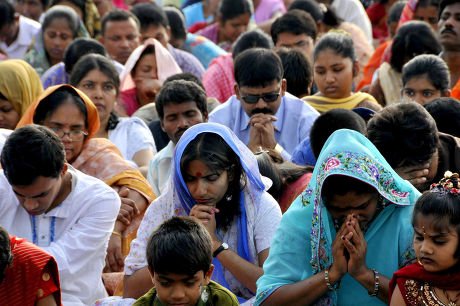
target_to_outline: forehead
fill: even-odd
[[[342,195],[336,195],[332,196],[332,198],[328,200],[327,205],[330,207],[340,208],[342,209],[351,208],[355,208],[360,206],[366,203],[372,199],[377,197],[377,193],[365,194],[359,194],[353,191],[352,191]]]
[[[410,88],[422,90],[425,89],[429,89],[436,90],[436,89],[429,78],[427,74],[416,76],[414,77],[409,79],[404,86],[404,88]]]
[[[446,6],[442,12],[443,14],[448,13],[454,14],[456,13],[460,13],[460,3],[458,2]]]
[[[85,120],[84,115],[73,101],[69,98],[54,110],[54,112],[49,115],[45,120],[46,121],[54,123],[74,125],[84,125]]]
[[[57,178],[55,178],[39,176],[32,184],[26,186],[16,185],[12,186],[13,190],[23,196],[29,197],[33,197],[41,194],[51,189],[56,183]]]
[[[72,32],[70,28],[69,23],[65,18],[59,17],[57,17],[51,20],[51,21],[44,31],[57,31],[64,32],[62,31]]]
[[[266,93],[276,92],[279,91],[281,85],[281,81],[275,80],[272,83],[266,86],[260,86],[256,87],[244,86],[239,87],[240,92],[242,93],[258,95]]]
[[[189,101],[189,102],[178,103],[178,104],[171,102],[168,103],[163,106],[163,112],[166,117],[166,115],[177,114],[182,113],[190,111],[199,111],[197,104],[193,101]]]
[[[86,74],[82,79],[80,82],[86,80],[90,80],[96,82],[106,82],[111,81],[107,75],[102,71],[98,69],[94,69],[86,73]]]
[[[138,27],[136,23],[132,18],[128,18],[127,20],[108,20],[105,26],[105,35],[116,34],[130,34],[132,33],[137,34],[138,32]]]
[[[352,62],[351,58],[342,56],[342,55],[338,53],[334,50],[329,48],[327,48],[320,51],[316,52],[316,56],[314,60],[314,66],[329,66],[339,64],[352,64]]]
[[[425,215],[419,212],[417,212],[414,217],[414,229],[420,233],[426,232],[428,235],[451,234],[455,236],[459,236],[457,232],[453,227],[449,225],[449,222],[447,217],[441,219],[436,217],[432,215]]]
[[[159,273],[155,272],[153,277],[160,278],[176,281],[184,281],[196,278],[200,278],[198,277],[203,276],[205,275],[201,272],[203,271],[199,271],[192,275],[183,274],[165,273]]]
[[[289,32],[283,32],[278,34],[278,43],[295,42],[297,42],[303,40],[312,41],[312,38],[306,34],[304,33],[296,34]]]

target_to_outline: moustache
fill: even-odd
[[[175,136],[178,140],[181,135],[182,134],[188,129],[186,128],[180,128],[180,129],[176,131],[174,135],[175,135]]]
[[[272,114],[273,116],[273,111],[271,109],[267,108],[258,108],[251,111],[251,116],[259,113],[268,114]]]
[[[441,34],[448,33],[452,34],[457,35],[457,34],[452,28],[448,27],[446,28],[445,28],[440,32]]]

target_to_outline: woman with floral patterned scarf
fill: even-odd
[[[282,219],[271,245],[269,257],[264,264],[264,274],[257,282],[258,292],[255,305],[304,305],[308,304],[327,305],[383,305],[388,303],[389,278],[400,268],[415,258],[411,245],[413,234],[411,226],[411,215],[414,203],[420,194],[411,184],[398,176],[370,141],[358,132],[342,129],[333,133],[323,147],[308,187],[293,203]]]

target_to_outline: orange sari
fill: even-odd
[[[42,100],[57,90],[62,87],[68,87],[73,89],[85,103],[87,110],[88,135],[83,142],[83,148],[79,155],[71,164],[76,169],[88,175],[98,178],[116,190],[123,186],[136,191],[143,195],[150,204],[156,198],[149,184],[139,171],[131,166],[123,159],[122,155],[115,145],[105,138],[92,138],[99,129],[100,123],[96,106],[93,103],[83,92],[67,84],[52,86],[45,90],[35,103],[30,106],[18,123],[17,128],[34,123],[33,118],[37,108]],[[137,228],[142,218],[142,214],[123,232],[122,247],[122,251],[123,255],[128,255],[130,243],[136,236]]]

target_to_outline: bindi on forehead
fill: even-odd
[[[200,178],[202,177],[202,173],[200,172],[196,172],[195,177]]]

